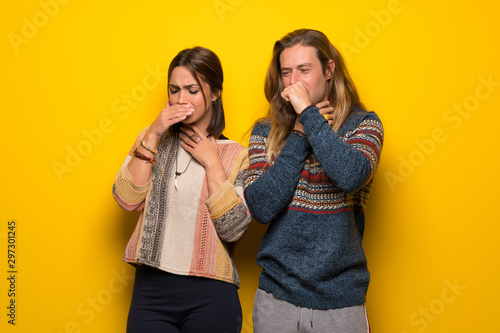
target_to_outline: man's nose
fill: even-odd
[[[297,75],[295,71],[293,71],[291,72],[290,81],[290,85],[292,85],[297,82]]]

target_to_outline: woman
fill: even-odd
[[[223,105],[221,99],[223,76],[221,64],[216,54],[204,47],[182,50],[171,62],[168,72],[168,88],[169,102],[152,124],[139,135],[114,183],[113,194],[120,206],[129,211],[142,211],[138,223],[126,249],[124,261],[136,265],[136,276],[127,327],[127,332],[240,332],[242,320],[241,308],[237,292],[239,277],[232,258],[233,246],[243,235],[251,218],[243,198],[243,184],[248,165],[247,150],[242,146],[221,136],[225,125]]]
[[[369,332],[364,304],[369,281],[369,273],[361,242],[364,230],[364,210],[374,175],[378,165],[383,139],[383,128],[377,114],[364,110],[355,87],[340,55],[322,32],[302,29],[290,33],[275,43],[265,85],[266,96],[270,104],[268,116],[255,125],[250,138],[249,151],[250,166],[245,191],[245,198],[253,217],[260,223],[269,224],[257,254],[258,264],[263,268],[255,298],[253,319],[255,332]],[[323,117],[328,114],[329,122]]]

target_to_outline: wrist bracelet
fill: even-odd
[[[141,146],[154,155],[157,155],[158,151],[156,149],[152,149],[150,146],[146,145],[144,141],[141,140],[140,142]]]
[[[157,160],[154,158],[148,157],[141,153],[136,149],[135,151],[134,149],[133,155],[138,158],[152,164],[157,163]]]
[[[164,181],[166,181],[165,175],[164,174],[158,163],[158,161],[153,157],[154,158],[148,157],[146,156],[135,149],[133,152],[133,155],[141,160],[148,162],[146,163],[155,164],[160,170],[160,171],[162,174]]]
[[[298,130],[292,130],[291,133],[295,134],[300,137],[308,141],[307,136],[302,132]]]

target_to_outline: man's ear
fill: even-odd
[[[333,59],[330,59],[326,67],[326,71],[325,75],[327,80],[330,80],[332,78],[335,68],[335,61],[334,63]]]

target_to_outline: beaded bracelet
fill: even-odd
[[[157,155],[158,151],[156,149],[152,149],[150,146],[146,145],[144,141],[140,141],[141,146],[154,155]]]

